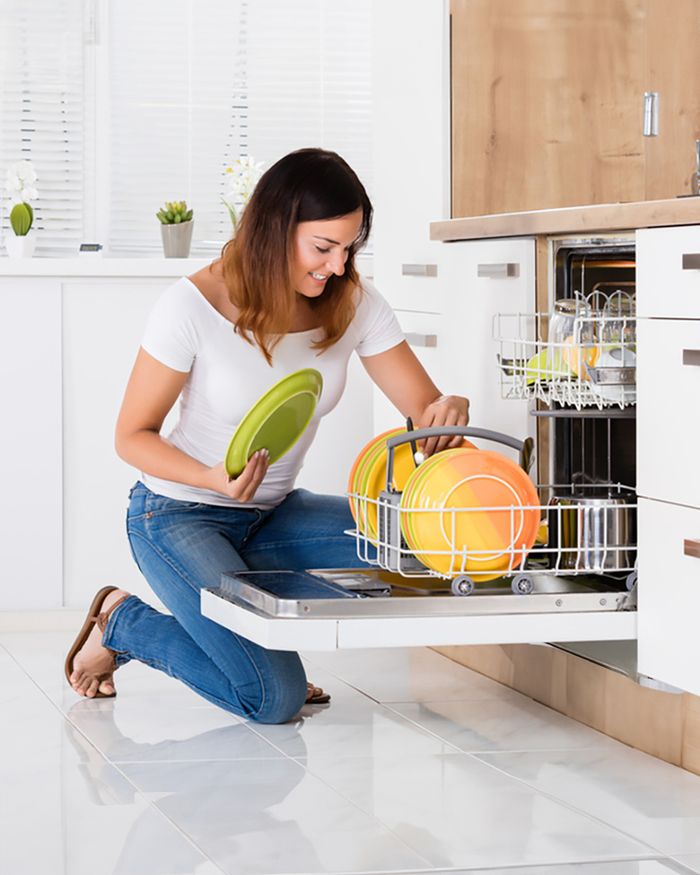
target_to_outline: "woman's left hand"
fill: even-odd
[[[418,428],[445,426],[466,426],[469,421],[469,400],[465,397],[450,395],[441,395],[425,408],[417,424]],[[461,446],[464,439],[460,436],[430,437],[423,442],[422,451],[426,457],[445,449]]]

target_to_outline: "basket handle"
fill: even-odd
[[[386,444],[388,449],[387,458],[387,489],[390,489],[393,481],[394,455],[395,448],[406,443],[410,443],[434,436],[457,436],[481,438],[506,445],[518,451],[520,465],[528,474],[531,467],[533,459],[534,440],[530,436],[522,440],[496,431],[466,426],[442,426],[415,430],[387,439]]]

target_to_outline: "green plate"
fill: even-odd
[[[236,477],[242,472],[251,456],[260,449],[268,449],[271,464],[276,462],[295,444],[306,428],[312,417],[321,394],[323,383],[322,375],[315,369],[308,368],[294,372],[281,379],[259,398],[245,415],[236,429],[227,449],[224,462],[229,477]]]

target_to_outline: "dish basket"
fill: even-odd
[[[407,577],[432,576],[450,580],[454,595],[469,595],[477,585],[496,578],[510,578],[512,591],[522,596],[534,591],[536,575],[564,576],[600,574],[624,579],[629,590],[636,583],[636,492],[621,484],[547,485],[538,487],[541,504],[486,507],[445,508],[441,506],[425,508],[401,507],[402,493],[393,488],[394,450],[403,444],[433,436],[454,435],[486,439],[506,445],[519,452],[521,465],[527,473],[531,464],[532,439],[520,440],[500,433],[469,427],[441,427],[408,432],[387,440],[387,471],[385,488],[376,498],[356,493],[347,494],[355,506],[357,526],[346,533],[355,538],[358,557],[361,561]],[[459,543],[457,535],[462,514],[485,514],[491,511],[508,520],[509,536],[497,543],[482,543],[477,547]],[[432,515],[437,521],[448,548],[411,551],[404,537],[408,515]],[[536,542],[532,547],[520,539],[524,511],[537,511],[541,524]],[[497,572],[493,570],[494,558],[502,565]],[[434,570],[434,564],[440,564],[442,571]]]
[[[597,290],[586,298],[565,299],[557,304],[573,303],[569,324],[562,330],[561,313],[532,313],[498,314],[494,317],[493,335],[499,346],[497,357],[500,373],[501,396],[507,399],[536,399],[550,405],[554,402],[579,409],[593,406],[599,409],[614,407],[624,408],[636,403],[636,319],[634,315],[634,299],[628,292],[618,291],[606,296]]]

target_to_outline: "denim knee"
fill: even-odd
[[[288,671],[283,684],[277,683],[261,686],[259,700],[255,703],[248,703],[252,706],[247,716],[250,720],[265,724],[281,724],[290,721],[301,709],[305,702],[307,694],[307,684],[305,674],[300,662],[298,672],[295,672],[293,678]]]

